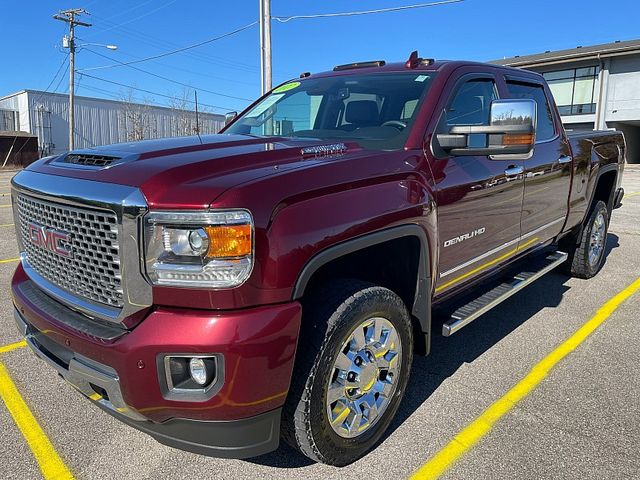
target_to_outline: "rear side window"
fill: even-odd
[[[497,98],[495,84],[492,79],[474,79],[466,82],[460,86],[446,110],[446,122],[448,126],[463,125],[488,125],[489,121],[491,102]]]
[[[555,127],[554,125],[552,111],[543,87],[540,85],[517,82],[507,81],[507,85],[509,93],[512,98],[523,99],[531,99],[537,102],[537,129],[536,136],[538,141],[543,141],[551,139],[555,136]]]

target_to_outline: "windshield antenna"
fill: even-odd
[[[195,104],[195,111],[196,129],[196,133],[198,137],[201,144],[202,144],[202,140],[200,137],[199,117],[198,106],[198,101],[197,90],[194,90]]]

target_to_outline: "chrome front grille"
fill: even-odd
[[[112,307],[122,308],[124,304],[118,233],[118,217],[114,211],[88,209],[47,201],[20,193],[15,197],[16,207],[23,246],[30,267],[50,283],[78,297]],[[70,255],[62,255],[53,248],[47,248],[44,241],[34,241],[31,237],[38,234],[37,227],[47,231],[63,232],[69,235],[69,245],[64,246],[70,251]]]

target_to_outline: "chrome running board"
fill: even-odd
[[[521,272],[475,299],[459,308],[452,314],[449,320],[443,324],[442,335],[446,337],[450,336],[479,317],[552,270],[567,260],[569,254],[558,251],[550,254],[540,261],[534,262],[535,269],[527,270]]]

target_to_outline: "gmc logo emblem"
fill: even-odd
[[[72,257],[71,243],[71,234],[53,229],[34,223],[28,223],[29,238],[31,243],[41,248],[57,254],[63,257],[70,258]]]

